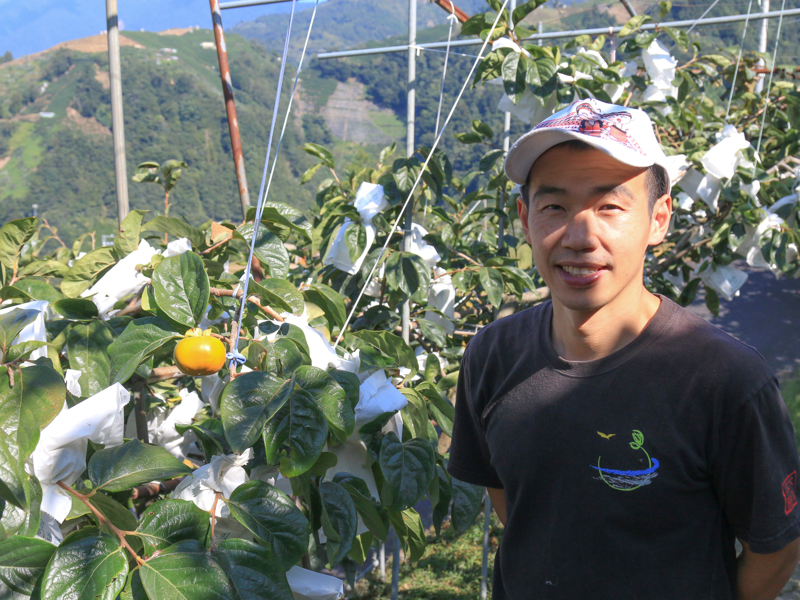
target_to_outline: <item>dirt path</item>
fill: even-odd
[[[764,269],[746,268],[749,278],[742,288],[740,296],[729,302],[722,300],[719,317],[714,317],[705,306],[702,296],[689,308],[694,312],[741,341],[756,348],[780,377],[800,367],[800,291],[800,279],[776,279],[772,273]]]

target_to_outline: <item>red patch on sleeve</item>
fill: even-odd
[[[798,503],[796,495],[796,471],[788,475],[783,482],[782,488],[785,504],[785,514],[788,515],[791,513]]]

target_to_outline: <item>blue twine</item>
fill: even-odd
[[[239,308],[238,325],[231,348],[226,357],[230,362],[230,373],[235,373],[236,364],[241,365],[245,363],[246,359],[238,350],[239,339],[242,325],[244,308],[246,301],[251,269],[256,241],[258,237],[258,231],[266,198],[265,189],[266,179],[270,156],[273,136],[275,128],[286,65],[293,21],[297,0],[292,0],[291,12],[285,40],[272,118],[264,169],[262,177],[254,225],[248,260],[245,270],[245,275],[242,288],[243,293]]]

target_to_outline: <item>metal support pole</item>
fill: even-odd
[[[380,577],[382,582],[385,582],[386,578],[386,562],[385,543],[381,543],[379,553],[379,563]]]
[[[409,0],[408,19],[408,67],[407,90],[407,120],[406,153],[407,157],[411,157],[415,150],[415,108],[416,50],[417,0]],[[413,199],[406,208],[405,217],[403,243],[403,250],[408,251],[411,245],[411,240],[413,205]],[[407,344],[410,338],[410,301],[407,297],[402,306],[401,323],[402,337]]]
[[[392,579],[391,592],[391,600],[398,600],[399,584],[400,551],[401,547],[401,542],[395,531],[396,542],[393,551]]]
[[[224,98],[225,102],[232,151],[234,159],[236,175],[238,184],[243,218],[245,218],[247,210],[250,204],[245,168],[231,80],[220,10],[219,0],[209,0],[212,15],[212,19]]]
[[[488,591],[488,563],[489,545],[491,526],[491,514],[492,508],[491,499],[488,493],[488,490],[484,489],[484,510],[485,516],[484,520],[483,547],[481,575],[481,600],[486,600]]]
[[[637,16],[637,12],[631,4],[629,0],[620,0],[631,17]]]
[[[536,31],[540,34],[542,34],[544,30],[544,26],[542,21],[538,21],[538,31]],[[536,45],[543,46],[543,39],[539,38]]]
[[[761,21],[758,48],[759,53],[767,53],[768,29],[768,21],[765,19]],[[763,92],[765,74],[761,73],[757,77],[755,88],[755,92],[759,93]],[[761,0],[761,10],[762,14],[769,12],[770,6],[770,0]],[[758,65],[762,67],[767,66],[763,58],[758,60]]]
[[[118,221],[120,225],[128,214],[129,210],[125,148],[123,109],[121,82],[118,17],[117,0],[106,0],[107,26],[110,89],[112,120],[112,131],[118,216]]]
[[[498,221],[498,227],[497,248],[499,254],[502,250],[504,246],[505,225],[506,193],[504,189],[498,189],[497,207],[503,214]],[[504,122],[502,142],[503,151],[507,154],[510,146],[510,136],[511,116],[510,112],[504,112]],[[510,0],[508,8],[509,13],[513,13],[517,3],[516,0]]]

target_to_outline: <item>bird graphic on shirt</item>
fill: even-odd
[[[610,440],[611,438],[612,437],[616,435],[617,434],[606,434],[599,431],[597,431],[598,435],[606,439]]]

